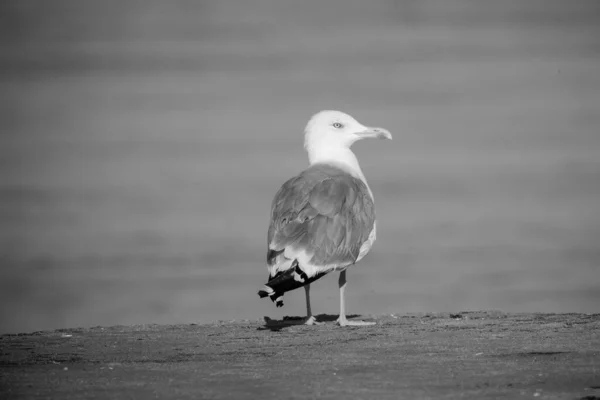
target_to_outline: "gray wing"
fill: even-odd
[[[268,265],[273,265],[278,255],[291,245],[294,249],[304,249],[312,255],[311,263],[315,265],[348,264],[354,263],[358,257],[362,244],[367,240],[375,221],[374,205],[366,186],[362,181],[344,173],[327,173],[321,170],[310,169],[286,182],[277,193],[273,201],[268,237],[269,250],[267,256]]]

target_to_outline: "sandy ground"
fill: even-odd
[[[600,314],[506,314],[498,312],[466,312],[457,314],[436,314],[388,315],[370,318],[378,323],[372,327],[337,327],[333,315],[320,315],[325,324],[317,326],[269,326],[263,321],[225,321],[204,325],[151,325],[100,327],[5,335],[0,337],[0,394],[3,399],[36,398],[82,399],[87,398],[136,399],[159,398],[221,399],[244,398],[278,399],[293,398],[377,399],[388,398],[432,399],[449,398],[489,398],[600,399]]]

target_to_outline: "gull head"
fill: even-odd
[[[366,126],[360,123],[353,117],[340,111],[325,110],[314,115],[309,121],[305,129],[305,148],[310,152],[315,150],[328,148],[333,150],[343,148],[348,149],[355,142],[359,140],[369,138],[392,139],[391,133],[387,130],[383,128]]]

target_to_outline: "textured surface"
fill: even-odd
[[[562,314],[524,314],[510,315],[497,312],[470,312],[454,314],[423,314],[374,317],[378,324],[372,327],[340,328],[332,322],[335,316],[320,316],[328,323],[320,326],[294,326],[272,329],[257,321],[224,322],[205,325],[162,326],[158,325],[99,327],[88,329],[71,329],[0,337],[0,397],[6,400],[24,398],[84,399],[89,398],[134,399],[160,398],[219,399],[244,398],[278,399],[293,398],[365,399],[384,398],[453,399],[457,398],[494,399],[502,398],[579,399],[585,396],[600,396],[600,315]]]

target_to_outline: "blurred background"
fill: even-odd
[[[303,290],[287,293],[283,310],[255,294],[266,279],[266,233],[272,196],[284,181],[307,166],[302,134],[310,115],[322,109],[338,109],[349,113],[365,124],[386,127],[394,134],[394,142],[360,142],[354,148],[376,197],[379,239],[365,260],[348,272],[348,312],[369,314],[497,309],[509,312],[598,312],[600,301],[600,3],[596,0],[412,0],[334,1],[227,0],[201,1],[113,0],[3,0],[0,5],[0,333],[65,327],[149,323],[197,323],[305,314]],[[314,313],[338,313],[337,273],[312,285]]]

